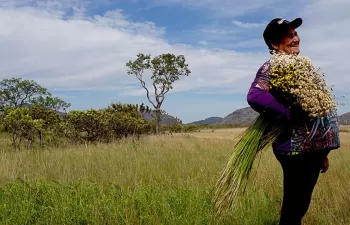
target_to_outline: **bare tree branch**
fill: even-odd
[[[136,75],[136,76],[140,82],[142,86],[146,91],[146,94],[149,101],[153,106],[155,109],[156,107],[152,100],[150,99],[148,87],[147,89],[145,81],[142,80],[142,71],[141,73]]]

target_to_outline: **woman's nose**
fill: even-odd
[[[295,42],[299,42],[300,41],[300,37],[297,35],[296,34],[293,38],[294,43]]]

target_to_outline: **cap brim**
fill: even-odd
[[[297,27],[301,26],[302,22],[302,19],[301,18],[298,18],[294,19],[294,20],[290,22],[290,25],[294,28],[299,28]]]

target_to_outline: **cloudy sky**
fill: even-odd
[[[0,0],[0,78],[18,77],[34,80],[56,95],[71,103],[73,109],[103,108],[114,102],[148,104],[144,91],[135,77],[127,75],[126,61],[135,59],[138,53],[156,55],[164,53],[184,54],[192,72],[190,76],[175,83],[174,88],[166,97],[163,107],[169,114],[179,117],[185,123],[211,116],[224,116],[239,108],[247,106],[246,94],[257,70],[269,56],[261,35],[266,23],[275,17],[282,17],[290,20],[296,17],[302,17],[305,23],[298,29],[301,39],[301,54],[309,56],[326,74],[328,85],[335,85],[335,95],[350,95],[348,85],[350,81],[349,65],[350,39],[350,0],[307,0],[303,1],[259,0],[238,1],[234,0],[103,0],[96,1],[90,0]],[[349,106],[339,106],[339,114],[350,110]]]

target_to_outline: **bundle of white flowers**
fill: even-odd
[[[336,110],[337,104],[334,97],[331,96],[331,90],[327,88],[326,82],[324,77],[324,73],[319,73],[312,64],[310,59],[305,56],[300,56],[293,54],[273,54],[270,60],[270,88],[278,90],[283,94],[291,97],[297,101],[293,104],[297,104],[306,112],[307,112],[310,118],[322,118],[328,115],[331,111]]]

